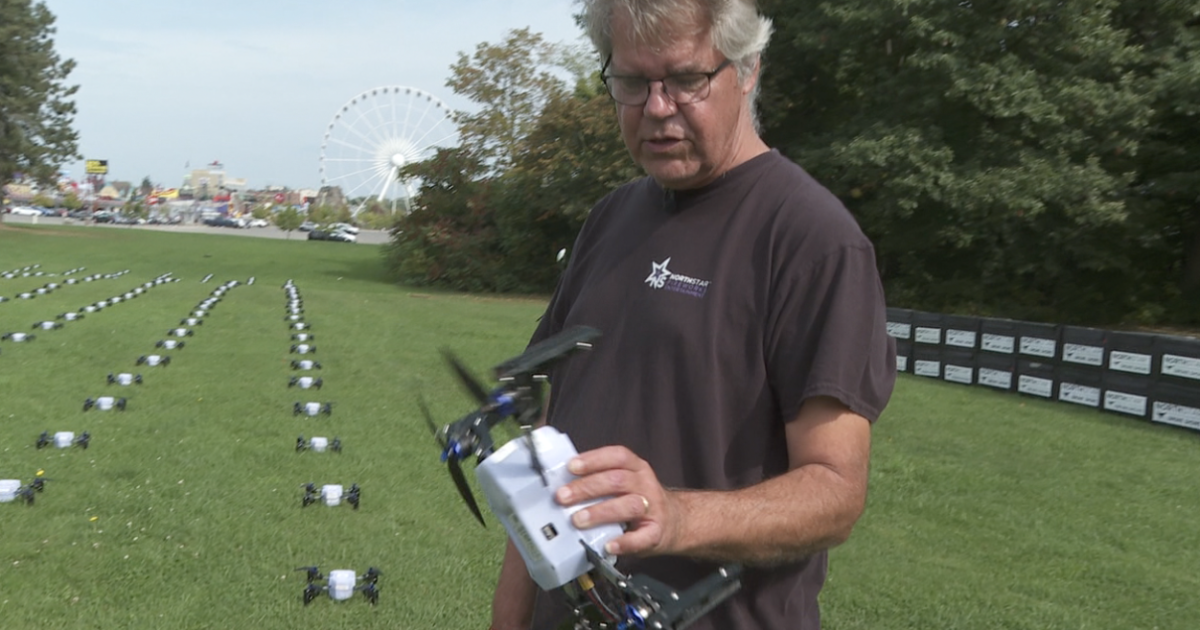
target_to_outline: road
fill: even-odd
[[[100,229],[144,229],[171,232],[202,233],[221,234],[239,236],[283,239],[290,238],[287,233],[273,226],[262,228],[248,228],[242,229],[214,227],[197,224],[163,225],[128,225],[95,224],[88,226]],[[36,224],[41,225],[83,225],[82,223],[69,219],[54,217],[34,217],[6,214],[2,216],[4,223],[15,226]],[[389,233],[385,230],[364,230],[358,234],[358,244],[382,244],[389,241]],[[307,236],[306,232],[295,231],[289,236],[293,240],[305,240]]]

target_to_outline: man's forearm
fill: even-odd
[[[512,542],[508,540],[502,566],[493,598],[492,609],[492,630],[527,630],[531,625],[535,600],[538,587],[529,576],[523,560],[519,552]]]

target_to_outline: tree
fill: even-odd
[[[911,2],[899,0],[851,0],[835,3],[790,3],[768,0],[763,8],[775,17],[778,32],[767,56],[762,105],[767,140],[806,167],[846,203],[875,242],[889,298],[892,304],[1046,319],[1120,320],[1138,307],[1137,269],[1123,240],[1130,225],[1127,199],[1134,176],[1129,156],[1136,154],[1152,128],[1153,84],[1142,70],[1146,53],[1117,22],[1118,0],[1046,3],[1018,0],[995,2]]]
[[[71,99],[79,86],[67,86],[64,82],[75,66],[73,60],[60,60],[53,47],[54,17],[44,3],[27,0],[8,0],[0,4],[0,129],[0,184],[22,173],[44,183],[52,182],[61,163],[78,157],[78,134],[71,128],[76,107]]]
[[[288,239],[290,239],[290,233],[298,229],[304,220],[299,210],[292,206],[288,206],[275,214],[274,219],[275,226],[279,229],[284,231]]]

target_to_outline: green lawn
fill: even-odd
[[[545,301],[448,294],[393,286],[381,276],[377,246],[114,229],[0,226],[0,272],[37,263],[45,273],[86,266],[85,274],[131,270],[122,277],[65,287],[43,297],[0,303],[0,332],[29,331],[32,323],[125,292],[168,271],[181,279],[22,344],[0,342],[0,477],[27,480],[40,468],[51,481],[34,506],[0,503],[0,628],[483,628],[504,535],[494,519],[482,530],[462,506],[417,411],[416,394],[422,392],[439,419],[451,420],[471,407],[437,353],[448,345],[480,373],[521,350]],[[870,506],[851,541],[833,553],[824,604],[827,628],[1191,628],[1200,617],[1199,505],[1193,483],[1200,471],[1200,435],[1067,406],[906,377],[876,430]],[[281,285],[291,278],[299,288],[323,369],[323,390],[288,389],[290,336]],[[380,603],[299,603],[305,564],[330,569],[382,570]],[[160,351],[153,346],[215,288],[230,279],[239,281],[178,351]],[[361,510],[299,505],[305,482],[361,485]],[[34,449],[39,432],[91,431],[90,449]],[[296,436],[340,436],[344,453],[294,453]],[[126,412],[81,411],[84,398],[115,394],[129,397]],[[294,401],[332,401],[332,417],[292,417]],[[58,278],[0,279],[0,295],[10,297]],[[143,373],[145,384],[126,388],[106,385],[105,375],[118,372]],[[169,367],[134,366],[137,356],[156,352],[173,356]]]

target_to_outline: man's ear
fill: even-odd
[[[759,79],[761,68],[761,54],[756,59],[753,70],[742,86],[743,96],[745,96],[751,93],[755,87]]]

